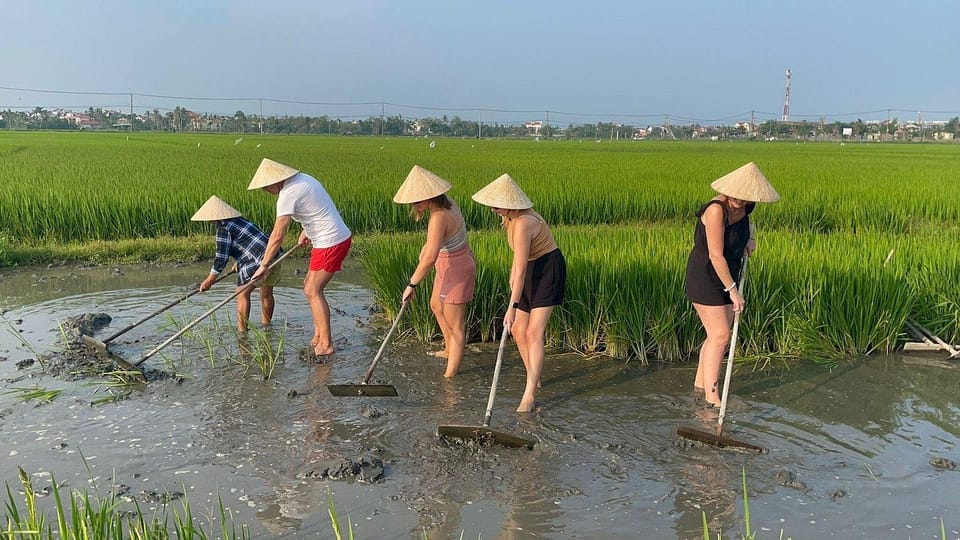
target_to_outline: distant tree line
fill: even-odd
[[[960,130],[960,117],[955,117],[945,123],[900,122],[896,118],[882,122],[866,122],[860,119],[852,122],[813,122],[809,121],[787,122],[769,120],[758,123],[740,122],[732,125],[704,126],[697,124],[668,124],[641,126],[615,123],[573,124],[562,127],[545,123],[515,125],[462,119],[458,116],[433,118],[408,118],[392,116],[343,119],[326,116],[277,116],[261,117],[238,110],[232,115],[196,113],[180,106],[165,112],[154,109],[133,115],[119,111],[92,107],[81,113],[74,113],[37,107],[29,111],[0,111],[0,129],[27,130],[73,130],[88,129],[183,132],[269,133],[274,134],[321,134],[367,136],[422,136],[478,138],[525,137],[608,140],[635,139],[689,139],[706,138],[724,140],[745,138],[823,140],[850,138],[858,140],[905,140],[949,138],[942,135],[950,134],[956,141]]]

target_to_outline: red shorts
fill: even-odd
[[[319,271],[321,270],[332,273],[342,270],[342,264],[346,257],[352,244],[352,237],[333,246],[325,248],[314,248],[311,253],[309,268],[310,271]]]

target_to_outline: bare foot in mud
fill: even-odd
[[[429,355],[434,357],[446,359],[449,355],[447,351],[444,349],[445,350],[441,350],[430,352]]]
[[[332,355],[335,351],[332,346],[322,347],[314,345],[314,352],[315,356],[319,359]]]
[[[535,400],[522,400],[516,411],[516,412],[521,413],[527,413],[532,412],[536,407]]]

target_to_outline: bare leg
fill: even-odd
[[[554,306],[539,308],[533,308],[529,314],[517,310],[517,322],[523,321],[520,326],[524,331],[522,340],[526,346],[525,364],[527,372],[525,391],[516,412],[530,412],[535,406],[536,393],[539,386],[545,353],[545,330]],[[515,339],[519,331],[514,334]]]
[[[236,300],[237,302],[237,324],[239,332],[246,332],[248,328],[248,323],[250,308],[250,301],[252,289],[248,289],[238,295]]]
[[[731,306],[709,306],[693,303],[694,307],[705,329],[707,336],[700,349],[698,368],[694,386],[703,388],[705,399],[708,403],[719,406],[721,401],[718,390],[720,368],[724,354],[730,341],[732,312]]]
[[[446,349],[448,353],[448,359],[444,376],[448,378],[454,377],[458,372],[465,348],[465,316],[467,308],[467,304],[444,304],[442,314],[448,326],[449,333],[446,342]]]
[[[431,309],[434,314],[442,333],[444,345],[443,349],[432,354],[437,357],[446,358],[449,356],[451,328],[446,319],[444,313],[444,305],[439,296],[439,287],[435,286],[431,294],[430,305]]]
[[[261,323],[264,325],[268,325],[271,323],[275,306],[275,300],[273,292],[273,286],[264,285],[259,288],[259,291],[261,303]]]
[[[310,270],[307,275],[304,284],[304,292],[310,306],[315,332],[314,337],[316,341],[310,341],[314,346],[315,355],[326,356],[334,353],[331,336],[330,323],[330,309],[324,294],[324,288],[332,278],[334,274],[323,270],[315,271]]]

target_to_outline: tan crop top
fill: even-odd
[[[540,215],[531,209],[527,213],[523,213],[515,219],[508,220],[506,224],[508,243],[513,250],[515,241],[513,239],[514,227],[518,220],[527,218],[536,220],[539,225],[539,229],[533,237],[531,241],[530,250],[528,257],[528,261],[534,260],[557,249],[558,247],[554,240],[548,226]]]

